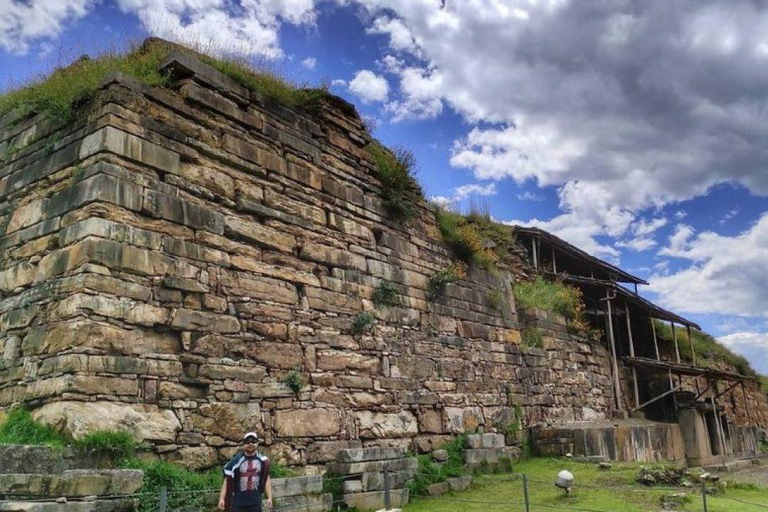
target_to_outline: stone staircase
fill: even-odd
[[[136,509],[136,501],[132,495],[138,492],[142,484],[143,472],[139,470],[111,469],[89,469],[82,467],[88,463],[80,459],[67,449],[61,450],[45,446],[1,445],[0,450],[0,512],[130,512]]]

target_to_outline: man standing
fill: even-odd
[[[239,451],[224,467],[225,480],[222,485],[218,507],[222,510],[229,510],[233,512],[262,512],[262,493],[266,495],[266,508],[272,508],[272,489],[269,473],[270,463],[268,458],[256,450],[258,442],[258,435],[254,432],[247,432],[243,438],[243,451]]]

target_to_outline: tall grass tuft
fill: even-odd
[[[512,235],[510,230],[506,227],[493,221],[487,210],[481,210],[473,206],[467,216],[441,205],[432,205],[444,241],[458,259],[470,265],[475,265],[490,270],[495,270],[499,261],[503,260],[506,255],[508,246],[512,243]]]
[[[578,313],[580,306],[580,291],[574,287],[568,286],[556,281],[547,281],[538,275],[534,280],[515,283],[513,289],[518,306],[524,309],[538,309],[558,313],[569,319],[574,318]]]
[[[21,407],[14,407],[7,414],[4,421],[0,425],[0,444],[16,444],[39,445],[47,445],[62,448],[72,442],[71,439],[56,431],[53,427],[42,425],[34,421],[29,411]]]
[[[422,196],[422,190],[416,179],[416,162],[412,152],[402,147],[397,147],[393,150],[388,149],[376,140],[365,147],[372,157],[381,181],[384,206],[391,218],[398,220],[408,220],[416,214],[415,201]]]

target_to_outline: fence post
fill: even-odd
[[[390,475],[388,466],[385,466],[384,471],[384,498],[385,510],[391,510],[391,502],[390,489],[391,485],[390,479]]]
[[[522,476],[523,486],[524,496],[525,506],[525,510],[526,512],[530,512],[529,493],[528,486],[528,482],[527,475],[523,474]]]
[[[703,508],[704,512],[708,512],[707,493],[706,486],[706,482],[702,482],[701,488],[702,494],[703,504]]]
[[[167,486],[162,486],[159,493],[158,506],[158,512],[166,512],[167,506],[168,494],[168,490]]]

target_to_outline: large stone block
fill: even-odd
[[[178,419],[172,411],[160,409],[152,405],[117,403],[104,401],[86,402],[63,401],[46,404],[32,411],[33,418],[41,423],[53,426],[58,430],[79,439],[97,430],[113,430],[129,432],[137,441],[148,441],[166,443],[173,443],[181,426]]]
[[[290,496],[299,496],[309,494],[318,494],[322,492],[323,486],[323,477],[319,475],[314,476],[310,476],[286,478],[276,478],[272,480],[273,497],[278,498],[282,498]]]
[[[204,230],[216,234],[224,234],[224,215],[209,208],[188,201],[182,200],[154,190],[148,189],[145,193],[143,205],[143,210],[152,216],[164,219],[196,229]]]
[[[260,246],[288,253],[292,253],[296,245],[296,240],[292,235],[281,232],[267,225],[256,222],[235,217],[230,216],[225,219],[225,232],[230,236],[243,239],[255,243]]]
[[[317,437],[332,436],[337,434],[341,431],[342,425],[339,411],[335,410],[314,408],[314,409],[282,411],[277,411],[275,421],[276,430],[279,437]]]
[[[293,305],[298,302],[298,293],[296,287],[288,283],[279,280],[241,272],[231,272],[227,271],[222,273],[220,282],[224,290],[228,295],[241,296]]]
[[[195,429],[233,441],[241,441],[244,431],[263,431],[260,406],[255,403],[220,403],[202,404],[191,416],[191,420]]]
[[[380,365],[380,361],[378,357],[365,355],[350,351],[328,350],[321,350],[317,352],[317,368],[323,370],[330,370],[334,371],[343,370],[355,370],[364,372],[370,374],[375,374],[379,373]]]
[[[352,253],[347,250],[336,247],[329,246],[312,242],[308,242],[302,245],[299,256],[304,259],[337,267],[344,268],[355,269],[361,271],[365,271],[367,267],[366,258],[360,255]]]
[[[170,325],[182,330],[193,331],[199,331],[219,333],[235,333],[240,331],[240,323],[236,318],[219,314],[187,309],[177,309],[172,314],[170,320]]]
[[[418,425],[415,416],[409,411],[402,411],[398,413],[379,413],[368,411],[361,411],[356,413],[360,437],[364,439],[380,439],[393,438],[412,437],[418,434]]]
[[[111,126],[107,126],[85,137],[80,144],[79,156],[82,161],[92,155],[102,152],[110,152],[153,167],[165,172],[177,173],[180,162],[179,154],[153,143],[117,129]]]
[[[309,444],[307,448],[307,463],[314,464],[328,462],[334,460],[340,450],[343,450],[351,448],[361,448],[361,441],[344,441],[320,441]]]
[[[376,491],[372,492],[367,492],[343,495],[343,500],[348,506],[362,510],[381,510],[385,508],[384,495],[384,491]],[[408,489],[395,489],[390,492],[391,506],[397,508],[403,508],[408,502]]]

